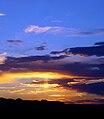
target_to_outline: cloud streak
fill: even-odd
[[[31,32],[33,32],[37,34],[46,33],[53,33],[60,32],[61,28],[62,27],[55,26],[51,27],[53,26],[39,27],[41,26],[31,25],[29,26],[25,29],[25,31],[26,33]]]
[[[100,35],[104,34],[104,28],[100,29],[83,29],[71,28],[67,27],[55,26],[46,26],[42,27],[35,25],[31,25],[27,27],[27,29],[26,27],[24,31],[27,33],[29,33],[33,32],[37,34],[42,34],[43,33],[50,34],[54,35],[52,34],[62,34],[70,37],[71,36],[87,36]]]
[[[5,16],[7,14],[1,13],[0,12],[0,16]]]
[[[21,43],[23,41],[19,40],[6,40],[7,42],[12,43]]]
[[[64,20],[51,20],[51,22],[60,23],[64,22]]]

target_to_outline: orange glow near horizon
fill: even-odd
[[[55,81],[54,83],[54,78],[55,79],[59,80],[58,81],[62,79],[66,79],[77,78],[74,76],[65,74],[54,72],[22,72],[17,73],[5,72],[6,73],[1,73],[0,78],[0,95],[2,95],[4,97],[11,98],[15,98],[15,99],[19,97],[19,98],[33,100],[42,100],[42,99],[55,101],[70,102],[77,102],[77,100],[85,100],[90,99],[92,100],[96,98],[104,98],[102,97],[97,95],[91,94],[89,94],[85,92],[81,92],[73,89],[69,87],[65,87],[59,83]],[[69,85],[74,85],[78,83],[78,84],[83,82],[76,80],[76,82],[73,82],[73,80],[67,83]],[[50,83],[49,81],[52,81],[53,79],[53,82]],[[85,80],[84,81],[85,83]]]

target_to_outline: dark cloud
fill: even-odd
[[[102,29],[97,29],[94,31],[98,34],[100,34],[104,33],[104,28],[100,28]]]
[[[20,40],[5,40],[9,43],[22,43],[24,41]]]
[[[95,58],[89,61],[89,64],[92,64],[90,63],[95,64],[104,64],[104,57],[98,57],[96,58]]]
[[[38,46],[40,47],[36,47],[35,49],[40,51],[45,50],[46,50],[46,46]]]
[[[47,42],[43,42],[39,45],[41,46],[35,47],[35,49],[41,51],[42,50],[46,50],[46,48]]]
[[[16,70],[17,68],[17,71],[21,71],[21,69],[27,69],[23,71],[40,71],[38,70],[43,71],[51,71],[58,70],[59,68],[59,66],[55,65],[53,65],[53,64],[48,61],[50,61],[54,63],[55,60],[56,63],[54,64],[57,64],[57,60],[63,59],[66,57],[60,56],[55,56],[53,57],[49,55],[45,55],[41,56],[36,56],[20,57],[15,58],[17,57],[7,57],[3,65],[2,63],[0,66],[0,70],[5,71],[11,71],[12,69],[12,72],[14,68],[16,72]]]
[[[99,42],[95,43],[95,45],[97,45],[104,46],[104,42]]]
[[[55,80],[52,79],[48,81],[47,82],[49,84],[57,84],[63,87],[67,87],[69,85],[66,83],[71,82],[75,82],[73,78],[66,78],[68,79],[64,78],[66,79],[53,79]],[[37,80],[36,82],[32,81],[34,82],[26,82],[26,84],[42,84],[46,83],[46,81],[42,80]]]
[[[80,84],[71,86],[72,89],[74,89],[84,92],[86,92],[99,95],[104,95],[104,82],[99,82],[99,83],[85,84]]]
[[[55,54],[53,55],[58,54],[62,54],[63,53],[65,55],[69,55],[70,57],[71,54],[76,55],[89,56],[94,56],[92,55],[100,56],[104,56],[104,42],[98,42],[94,44],[96,45],[95,46],[87,47],[81,47],[67,48],[61,51],[53,51],[49,54]]]
[[[82,35],[88,36],[93,35],[104,34],[104,29],[103,28],[101,29],[97,29],[91,30],[81,31],[77,34]]]
[[[104,104],[104,99],[95,99],[91,100],[77,100],[76,103],[81,104]]]
[[[24,69],[24,71],[54,71],[62,73],[66,73],[75,76],[92,77],[100,77],[100,78],[104,77],[104,58],[99,59],[100,57],[95,60],[91,60],[89,64],[89,62],[70,62],[70,54],[77,55],[77,54],[82,55],[92,56],[93,55],[100,56],[104,56],[104,42],[98,42],[94,44],[96,45],[95,46],[87,47],[83,47],[67,48],[61,51],[54,51],[50,53],[55,55],[56,56],[48,55],[41,55],[22,57],[6,57],[4,64],[1,64],[0,66],[0,70],[3,71],[14,71],[14,68],[16,72],[17,71],[20,69],[20,71]],[[38,50],[42,50],[45,48],[41,47],[38,47]],[[43,43],[44,46],[47,43]],[[59,56],[58,56],[54,54],[59,54]],[[67,59],[67,60],[65,59],[66,57]]]
[[[98,56],[104,56],[104,51],[103,53],[104,49],[104,46],[93,46],[91,47],[80,47],[70,48],[70,53],[75,54],[73,55],[78,55],[91,56],[95,55]]]
[[[79,32],[79,35],[87,35],[85,36],[89,35],[87,36],[91,35],[95,35],[96,33],[97,32],[89,31],[83,31]]]
[[[60,86],[69,89],[67,88],[77,90],[81,92],[86,92],[92,94],[100,95],[103,96],[104,94],[104,82],[100,82],[90,83],[84,83],[85,82],[87,82],[95,79],[91,78],[93,79],[89,78],[86,78],[85,81],[82,81],[84,82],[82,84],[81,80],[84,80],[82,78],[69,78],[65,79],[56,79],[52,80],[52,79],[48,81],[47,82],[49,84],[58,84]],[[42,80],[38,80],[35,82],[26,82],[26,84],[42,84],[46,83],[46,81]],[[97,79],[94,80],[101,80],[97,78]],[[96,99],[95,103],[97,101]]]
[[[91,84],[92,82],[91,81],[95,82],[94,81],[96,82],[96,81],[100,80],[98,81],[101,82],[101,79],[97,78],[85,78],[85,79],[78,77],[80,78],[66,78],[60,79],[56,79],[52,80],[54,79],[47,80],[48,85],[49,84],[57,84],[63,87],[69,87],[69,88],[73,85],[75,85],[78,84],[76,85],[83,84],[81,85],[86,84]],[[38,80],[34,79],[35,81],[30,82],[26,82],[26,84],[42,84],[46,83],[46,81],[44,80],[40,80],[36,79]]]
[[[59,54],[64,55],[66,56],[70,54],[70,48],[67,48],[61,51],[53,51],[49,54],[54,54],[55,55]]]
[[[26,69],[26,71],[54,71],[62,73],[66,73],[70,75],[78,76],[91,77],[102,77],[100,78],[104,77],[104,64],[102,63],[96,64],[98,63],[92,64],[94,63],[87,63],[89,64],[85,63],[78,62],[70,63],[66,62],[66,63],[64,62],[66,57],[64,56],[55,56],[45,55],[41,56],[35,56],[21,57],[15,58],[17,57],[7,57],[4,63],[0,65],[0,70],[5,71],[11,71],[11,68],[13,72],[13,69],[17,70],[22,69],[23,72],[23,69]]]
[[[65,64],[64,64],[60,66],[60,70],[62,70],[66,72],[70,72],[72,74],[76,76],[82,76],[97,77],[104,77],[104,64],[87,64],[78,62],[76,63],[71,63],[67,64],[69,63]],[[96,70],[91,70],[94,69]]]
[[[42,56],[35,56],[21,57],[18,58],[14,57],[7,57],[7,60],[6,58],[5,63],[23,63],[27,62],[28,63],[33,61],[37,61],[41,60],[42,61],[47,62],[51,60],[57,60],[62,59],[65,57],[63,56],[53,56],[53,57],[49,55],[44,55]]]

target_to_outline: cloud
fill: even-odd
[[[0,12],[0,16],[5,16],[7,14],[1,13]]]
[[[20,71],[24,72],[25,71],[49,71],[62,73],[66,73],[70,75],[80,77],[80,76],[83,77],[92,77],[97,78],[101,77],[100,78],[104,77],[104,64],[93,64],[93,60],[92,63],[88,64],[89,63],[83,63],[79,62],[69,63],[70,62],[70,58],[69,61],[65,62],[65,57],[63,56],[58,56],[42,55],[44,56],[39,55],[41,56],[36,56],[20,57],[6,57],[4,64],[0,65],[0,70],[5,71],[3,72],[8,71],[14,72],[17,71],[17,72]]]
[[[6,57],[1,57],[0,55],[0,64],[4,64],[5,63]]]
[[[71,55],[70,50],[70,48],[67,48],[61,51],[54,51],[50,52],[50,54],[57,55],[70,56]]]
[[[31,25],[27,27],[27,29],[26,27],[24,31],[27,33],[29,33],[33,32],[37,34],[45,33],[50,34],[57,34],[55,33],[68,36],[86,36],[99,35],[104,34],[104,29],[103,28],[101,29],[79,29],[66,27],[58,26],[46,26],[42,27],[35,25]]]
[[[39,51],[46,50],[46,46],[40,46],[38,47],[34,48]]]
[[[104,46],[104,42],[99,42],[95,43],[95,45],[97,45]]]
[[[104,51],[103,53],[104,49],[104,45],[100,45],[104,43],[104,42],[100,43],[99,42],[95,44],[101,44],[97,46],[85,47],[80,47],[70,48],[70,53],[72,53],[76,55],[77,54],[86,56],[90,56],[94,55],[99,56],[104,56]]]
[[[77,99],[76,104],[104,104],[104,99],[95,99],[91,100],[78,100]]]
[[[0,64],[0,75],[4,74],[8,72],[21,72],[19,73],[26,72],[56,72],[62,74],[67,74],[67,76],[71,76],[71,78],[67,77],[66,78],[64,77],[61,79],[52,79],[48,80],[48,84],[57,84],[57,86],[69,89],[81,91],[79,92],[86,92],[91,94],[104,95],[104,64],[90,64],[78,62],[76,63],[67,63],[61,64],[63,63],[58,64],[61,59],[65,58],[66,57],[57,56],[53,56],[45,55],[43,56],[37,56],[19,57],[20,58],[12,57],[7,57],[7,58],[3,64]],[[30,85],[39,84],[45,83],[44,82],[43,80],[38,80],[38,82],[36,78],[32,81],[28,79],[26,83]]]
[[[72,82],[73,81],[74,82],[73,78],[66,78],[68,79],[64,78],[62,79],[53,79],[55,80],[52,79],[48,80],[47,83],[50,84],[57,84],[61,86],[63,86],[67,85],[68,82]],[[34,80],[31,82],[25,82],[28,84],[41,84],[46,83],[46,81],[44,80]]]
[[[44,18],[45,21],[56,22],[57,23],[61,23],[65,21],[61,19],[57,19],[52,16],[48,16]]]
[[[55,56],[51,57],[50,55],[44,55],[42,56],[36,56],[22,57],[17,58],[15,57],[7,57],[7,61],[6,59],[5,63],[20,63],[29,62],[27,63],[34,61],[41,61],[39,60],[46,62],[50,61],[51,60],[57,60],[65,58],[61,56]]]
[[[58,55],[56,54],[61,55],[62,54],[68,56],[74,55],[87,56],[94,56],[92,55],[100,56],[104,56],[104,42],[99,42],[95,43],[95,46],[85,47],[79,47],[67,48],[61,51],[53,51],[49,54],[51,54]]]
[[[53,27],[51,26],[41,27],[33,25],[31,25],[25,29],[25,32],[35,32],[36,34],[45,33],[50,32],[48,33],[54,32],[52,33],[60,31],[60,27],[55,26]]]
[[[45,27],[41,27],[33,25],[30,26],[25,29],[25,32],[29,32],[42,33],[46,32],[51,28],[49,26]]]
[[[95,35],[104,34],[104,29],[102,28],[103,29],[99,29],[87,30],[86,30],[81,31],[77,34],[85,36]]]
[[[63,70],[65,72],[71,72],[69,73],[75,76],[79,76],[92,77],[104,77],[104,72],[103,74],[104,68],[103,69],[104,65],[104,64],[92,64],[77,62],[73,63],[68,63],[61,65],[60,66],[60,70]],[[91,69],[96,67],[100,68],[98,69],[100,70],[93,70]]]
[[[66,88],[68,89],[69,87],[69,91],[71,89],[76,90],[82,92],[86,92],[92,94],[100,95],[103,96],[104,94],[104,79],[95,78],[97,79],[91,78],[85,78],[85,79],[78,77],[80,78],[70,78],[56,79],[52,80],[54,79],[47,80],[47,82],[50,86],[51,84],[55,84],[60,87]],[[24,84],[34,85],[38,84],[42,84],[46,83],[46,81],[42,80],[40,80],[34,79],[34,80],[29,82],[29,81]]]
[[[82,84],[74,85],[70,88],[75,89],[76,89],[83,92],[86,92],[99,95],[104,95],[104,82],[100,82],[98,83],[86,84]]]
[[[97,79],[91,78],[85,78],[85,79],[79,77],[79,78],[74,79],[76,78],[63,79],[49,80],[48,83],[51,84],[58,84],[60,86],[66,88],[64,87],[71,89],[69,88],[80,91],[81,92],[85,92],[89,93],[103,96],[104,94],[104,79],[95,78]]]
[[[61,23],[65,21],[63,20],[51,20],[51,22]]]
[[[42,42],[39,46],[27,48],[27,49],[20,51],[23,53],[30,51],[36,50],[39,51],[47,50],[47,46],[46,45],[47,43],[46,42]]]
[[[6,59],[7,53],[5,51],[4,53],[0,53],[0,64],[4,64]]]
[[[86,55],[90,56],[91,55],[95,55],[100,56],[104,54],[103,52],[104,50],[102,50],[98,52],[97,50],[103,47],[104,49],[104,46],[100,45],[96,45],[94,46],[88,47],[68,48],[64,49],[66,50],[52,52],[50,53],[55,55],[39,55],[23,57],[6,57],[8,56],[1,57],[1,61],[0,70],[5,71],[19,71],[19,69],[23,71],[53,71],[70,74],[74,76],[89,77],[97,77],[101,78],[104,77],[104,57],[98,58],[93,59],[88,62],[81,61],[72,61],[70,54],[77,55]],[[42,46],[36,47],[36,50],[45,50],[43,46],[45,46],[46,43],[45,42],[40,45]],[[96,48],[96,50],[92,50],[94,48]],[[101,44],[104,44],[102,43],[104,42],[100,43]],[[91,54],[89,54],[90,52],[91,51]]]
[[[46,45],[47,43],[46,42],[42,42],[40,46],[34,48],[39,51],[46,50]]]
[[[12,44],[17,43],[15,44],[19,43],[22,43],[22,40],[5,40],[9,43],[14,43]]]

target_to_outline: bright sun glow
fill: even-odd
[[[67,78],[71,78],[74,76],[59,73],[51,72],[25,72],[21,73],[6,73],[1,75],[0,83],[11,83],[16,81],[16,79],[29,78],[36,78],[51,79],[58,79]]]

